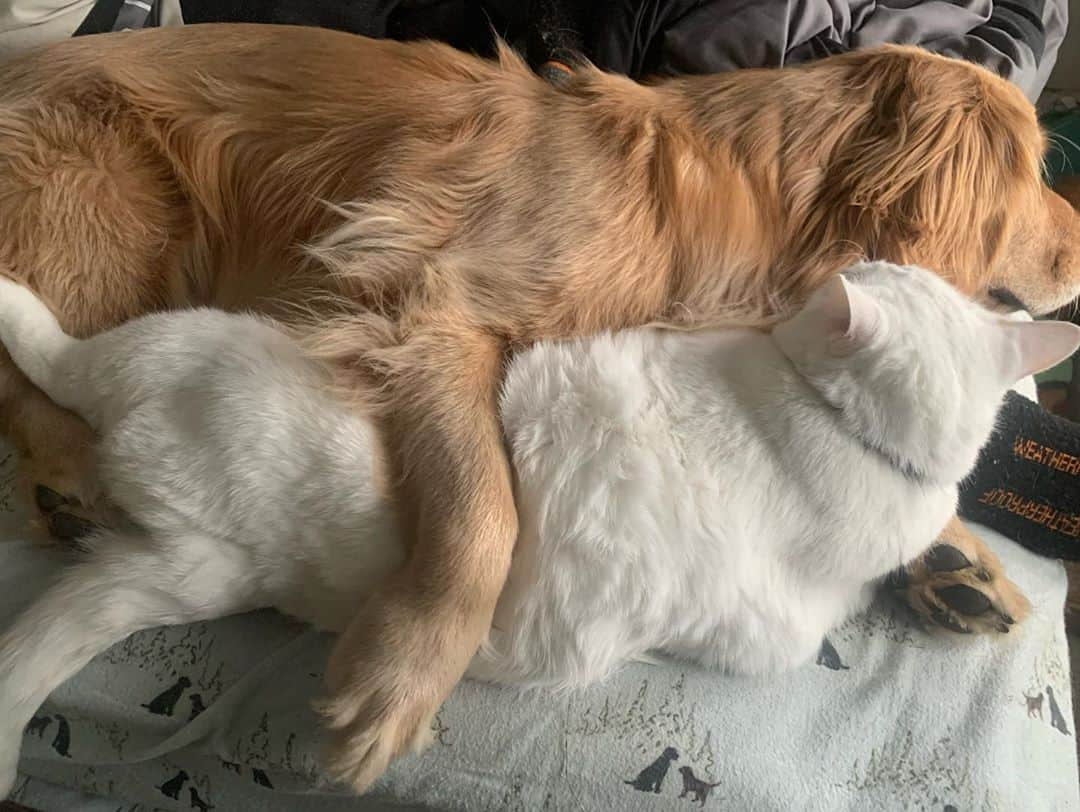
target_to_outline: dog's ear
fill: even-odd
[[[963,289],[973,287],[971,276],[991,266],[1003,247],[1011,215],[1025,203],[1017,197],[1041,193],[1040,164],[1043,140],[1033,109],[1018,90],[976,66],[910,49],[884,48],[851,59],[843,94],[864,111],[835,145],[825,170],[822,187],[835,214],[844,219],[843,230],[859,239],[870,257],[930,265]]]

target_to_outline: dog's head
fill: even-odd
[[[1038,315],[1055,310],[1080,296],[1080,214],[1044,184],[1041,171],[1046,142],[1034,109],[1018,88],[979,66],[908,47],[887,46],[845,54],[793,69],[738,73],[687,84],[696,123],[709,135],[709,143],[694,146],[698,157],[735,169],[727,185],[741,187],[742,192],[723,191],[728,210],[713,218],[714,232],[738,201],[756,225],[758,242],[769,248],[759,256],[770,297],[801,299],[839,269],[860,257],[928,267],[983,303],[1005,309],[1025,308]]]
[[[694,775],[691,768],[687,766],[682,766],[677,771],[685,777],[690,777]]]
[[[680,757],[678,753],[673,747],[667,747],[663,752],[662,757],[668,760],[676,760]]]
[[[818,154],[824,170],[819,198],[825,217],[817,226],[828,238],[853,240],[870,256],[922,265],[938,272],[969,294],[988,304],[1046,314],[1080,296],[1080,214],[1044,184],[1041,170],[1046,141],[1033,108],[1017,87],[987,71],[963,61],[935,56],[917,49],[889,47],[839,58],[832,84],[841,99],[852,98],[857,115],[838,113],[838,137],[824,139],[827,154]],[[812,243],[817,237],[813,230],[802,237]]]

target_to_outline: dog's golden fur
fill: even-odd
[[[0,66],[0,266],[44,295],[69,331],[88,334],[152,309],[199,303],[260,310],[297,324],[313,354],[334,363],[343,386],[382,420],[415,545],[409,568],[364,607],[331,658],[326,714],[337,732],[329,764],[333,773],[363,788],[400,752],[417,743],[486,632],[509,562],[517,524],[495,405],[505,353],[526,342],[656,322],[686,328],[721,322],[765,324],[843,265],[862,255],[924,264],[976,297],[1003,288],[1038,312],[1062,305],[1080,292],[1080,219],[1039,181],[1043,139],[1031,107],[1016,89],[979,68],[902,47],[848,54],[805,67],[669,80],[649,87],[585,68],[558,91],[537,78],[510,52],[489,63],[435,44],[379,42],[313,29],[198,26],[73,40]],[[0,367],[0,417],[27,459],[28,480],[91,503],[86,428],[50,405],[5,361]],[[1003,609],[1018,615],[1025,604],[989,552],[967,535],[964,552],[990,581],[973,581]],[[934,612],[933,580],[961,575],[921,573],[912,588]]]

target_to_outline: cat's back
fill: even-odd
[[[494,626],[508,632],[493,639],[494,659],[474,664],[474,674],[511,682],[583,684],[602,676],[614,662],[660,645],[664,634],[676,634],[683,624],[694,624],[718,592],[737,595],[741,585],[723,579],[744,571],[753,551],[741,543],[742,529],[758,510],[754,496],[777,472],[757,436],[750,377],[771,381],[778,359],[767,337],[755,331],[730,330],[687,333],[644,328],[580,341],[540,345],[512,360],[502,398],[504,429],[518,481],[516,490],[520,532],[507,588],[502,595]]]
[[[756,331],[731,329],[686,333],[654,328],[641,328],[576,340],[540,343],[512,357],[500,398],[500,412],[504,431],[516,461],[527,469],[535,453],[571,436],[581,439],[586,448],[597,447],[605,434],[633,435],[636,443],[645,447],[654,434],[671,437],[673,427],[668,410],[694,410],[698,413],[738,418],[740,377],[729,374],[737,368],[756,369],[767,379],[778,358],[766,336]]]
[[[304,364],[297,347],[269,321],[252,315],[229,313],[207,307],[146,315],[88,339],[85,354],[93,366],[93,380],[98,384],[108,423],[146,401],[179,400],[181,405],[201,406],[232,393],[262,391],[269,382],[283,383],[281,372],[291,377],[290,386],[311,375],[310,367]]]
[[[140,513],[143,523],[155,526],[194,526],[219,535],[240,535],[270,528],[288,534],[306,518],[306,527],[319,528],[320,516],[335,513],[344,521],[349,517],[348,499],[358,494],[332,482],[350,467],[360,483],[376,457],[374,427],[333,399],[324,370],[306,358],[292,339],[264,319],[212,310],[190,310],[135,321],[124,338],[130,345],[128,359],[114,371],[129,394],[124,410],[102,440],[102,464],[111,488],[126,511]]]
[[[755,331],[725,330],[693,334],[644,329],[583,341],[539,346],[512,361],[502,398],[504,426],[516,473],[520,533],[508,583],[498,606],[491,651],[473,665],[475,675],[516,683],[583,684],[603,676],[616,662],[659,648],[713,665],[749,672],[777,671],[810,656],[825,630],[865,598],[865,583],[903,561],[902,540],[933,538],[932,514],[949,508],[948,493],[926,494],[840,429],[833,410],[798,375],[769,336]]]

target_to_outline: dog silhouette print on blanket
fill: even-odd
[[[673,747],[667,747],[658,758],[640,772],[634,780],[624,782],[638,791],[660,793],[663,781],[669,770],[672,762],[680,758],[678,753]]]

